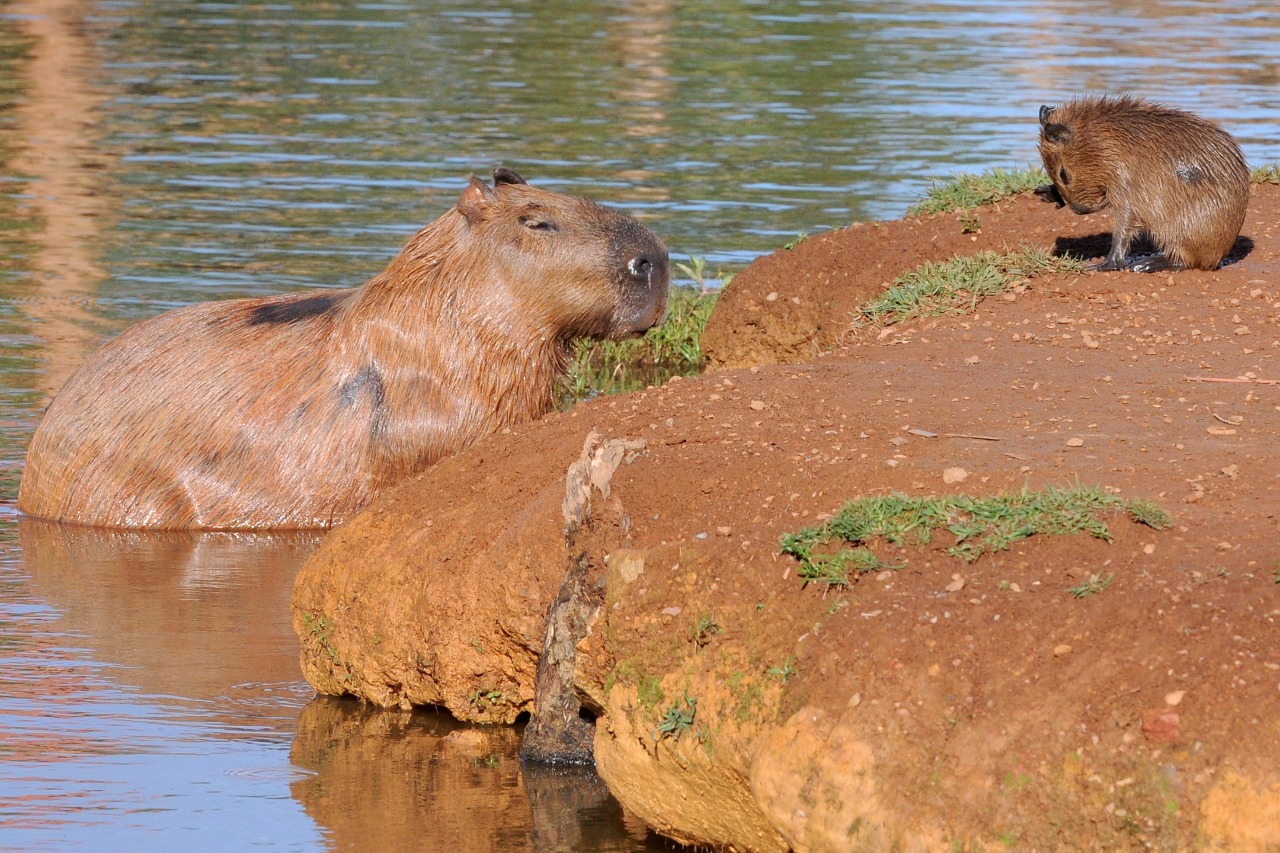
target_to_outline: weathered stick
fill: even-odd
[[[1189,376],[1184,376],[1184,381],[1194,382],[1215,383],[1248,384],[1280,385],[1280,379],[1240,378],[1195,377]]]

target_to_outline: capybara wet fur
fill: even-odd
[[[1190,113],[1157,105],[1129,95],[1081,97],[1040,109],[1040,154],[1053,185],[1039,188],[1036,192],[1083,215],[1109,207],[1113,216],[1112,243],[1109,253],[1093,269],[1117,271],[1126,267],[1140,272],[1217,268],[1233,246],[1244,221],[1249,194],[1249,172],[1241,150],[1232,137],[1216,124]],[[1156,246],[1157,254],[1128,263],[1128,254],[1135,239],[1144,234]]]
[[[636,220],[583,199],[535,188],[510,169],[498,168],[491,187],[473,176],[454,207],[417,233],[383,271],[357,288],[194,304],[135,325],[97,351],[55,397],[31,441],[17,506],[30,515],[106,527],[231,529],[328,527],[352,515],[376,492],[495,431],[539,417],[553,408],[572,339],[636,337],[665,318],[670,264],[664,244]]]

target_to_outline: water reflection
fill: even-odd
[[[281,694],[290,695],[299,680],[297,644],[287,618],[295,573],[319,542],[320,533],[147,533],[106,531],[22,517],[17,526],[24,567],[30,576],[32,594],[57,609],[59,630],[89,644],[96,660],[112,663],[114,682],[154,695],[174,697],[191,709],[214,710],[229,724],[278,725],[285,732],[292,727],[296,708],[286,707],[275,713]]]
[[[0,525],[0,620],[6,639],[0,654],[0,708],[6,721],[0,746],[7,755],[0,778],[0,848],[22,850],[83,846],[90,850],[107,847],[234,849],[284,838],[283,849],[314,849],[318,832],[298,806],[278,802],[288,783],[303,772],[288,762],[288,749],[300,708],[313,694],[297,677],[297,644],[287,625],[288,601],[296,568],[319,540],[315,534],[255,536],[114,533],[24,519]]]
[[[7,524],[7,568],[0,583],[0,624],[10,627],[0,657],[0,708],[7,721],[0,742],[8,763],[0,779],[0,848],[21,839],[24,850],[56,838],[79,838],[93,846],[122,833],[188,833],[197,847],[217,839],[222,850],[265,841],[308,850],[320,828],[335,848],[373,843],[375,849],[572,850],[640,850],[650,843],[643,825],[628,826],[618,806],[593,772],[522,771],[517,757],[520,733],[512,727],[465,727],[443,714],[394,712],[318,697],[298,677],[298,647],[289,622],[289,600],[295,571],[320,542],[319,533],[147,533],[106,531],[23,518]],[[237,832],[223,837],[216,818],[192,821],[193,815],[237,808]],[[276,805],[291,792],[304,812]],[[286,822],[271,831],[278,810]]]
[[[517,757],[521,732],[511,727],[463,727],[443,713],[376,711],[353,702],[319,697],[303,710],[291,753],[294,763],[314,773],[291,783],[293,795],[314,819],[329,830],[334,847],[384,850],[623,851],[672,848],[650,837],[642,824],[634,821],[625,833],[618,832],[628,821],[597,775],[587,770],[522,767]]]
[[[42,341],[42,366],[34,383],[45,403],[100,340],[100,324],[92,308],[92,297],[106,273],[99,259],[111,203],[104,184],[112,164],[103,151],[98,110],[105,99],[89,82],[99,65],[95,46],[77,22],[77,5],[69,0],[23,0],[12,5],[9,11],[22,25],[29,47],[24,70],[24,96],[13,112],[15,136],[23,143],[8,160],[8,169],[25,183],[22,193],[26,208],[16,214],[38,224],[28,232],[30,287],[24,295],[24,311],[34,324],[32,330]]]

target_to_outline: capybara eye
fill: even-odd
[[[1063,185],[1069,185],[1071,180],[1070,176],[1065,166],[1060,167],[1058,175],[1060,180]]]
[[[629,270],[632,275],[642,277],[647,277],[653,268],[653,264],[649,259],[642,257],[632,259],[629,263]]]
[[[557,231],[557,226],[554,220],[540,216],[526,214],[521,216],[519,220],[521,225],[532,230],[551,231]]]

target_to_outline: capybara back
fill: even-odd
[[[95,353],[58,393],[33,437],[19,493],[19,509],[31,515],[109,527],[242,529],[328,527],[344,519],[366,503],[375,492],[496,430],[541,416],[552,408],[573,338],[623,338],[641,334],[664,318],[669,283],[668,254],[661,241],[635,220],[580,198],[534,188],[509,169],[496,169],[492,188],[473,177],[455,207],[417,233],[382,272],[357,288],[195,304],[135,325]]]

